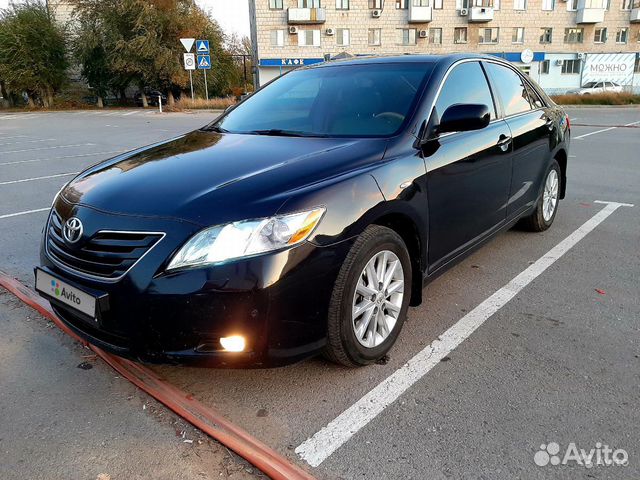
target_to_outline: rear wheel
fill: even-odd
[[[362,366],[372,363],[381,358],[389,351],[395,342],[405,320],[410,298],[411,264],[407,249],[401,237],[391,229],[373,224],[363,232],[352,247],[344,262],[335,285],[330,304],[328,319],[328,339],[323,355],[330,360],[346,366]]]
[[[562,173],[559,165],[557,161],[553,160],[545,178],[544,188],[542,194],[538,200],[536,208],[532,214],[522,219],[522,225],[529,230],[539,232],[547,230],[552,224],[557,213],[559,200],[561,177]]]

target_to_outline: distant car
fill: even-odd
[[[580,95],[584,95],[606,93],[620,93],[624,90],[622,86],[614,82],[605,81],[603,82],[590,82],[586,83],[583,87],[573,92],[574,93]]]
[[[159,98],[161,98],[162,104],[166,106],[167,100],[166,95],[159,91],[153,90],[154,91],[145,92],[147,99],[148,105],[157,107],[159,104]],[[143,106],[142,98],[142,94],[139,92],[134,96],[134,100],[137,106]]]
[[[93,344],[120,355],[154,361],[195,362],[223,366],[274,366],[323,352],[330,360],[349,366],[367,365],[381,359],[397,340],[409,306],[421,304],[423,286],[497,234],[518,222],[538,233],[551,227],[565,192],[570,126],[566,113],[520,70],[494,56],[465,55],[366,57],[296,69],[271,82],[207,126],[172,139],[126,153],[83,171],[56,195],[43,235],[40,267],[36,269],[36,287],[67,326]],[[540,247],[541,236],[527,238],[529,245]]]

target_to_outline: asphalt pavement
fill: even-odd
[[[261,370],[223,370],[160,366],[151,367],[169,381],[190,393],[321,478],[491,478],[637,478],[640,474],[640,285],[640,169],[640,108],[570,108],[572,135],[568,194],[550,231],[534,234],[515,229],[502,234],[426,288],[424,305],[409,310],[409,318],[387,363],[351,371],[316,358],[285,368]],[[32,312],[5,293],[0,295],[0,477],[5,478],[94,478],[101,472],[116,478],[211,478],[249,476],[251,468],[214,442],[208,441],[111,371]],[[46,211],[58,189],[82,168],[126,150],[184,133],[212,120],[213,114],[163,114],[133,110],[0,115],[0,268],[30,285]],[[628,459],[625,466],[597,465],[606,445]],[[588,469],[570,456],[574,449],[593,453],[594,465]],[[175,430],[184,431],[202,443],[185,444]],[[445,332],[457,332],[471,319],[476,323],[453,340]],[[596,200],[636,205],[614,207]],[[515,277],[528,279],[525,285],[510,283]],[[76,367],[88,360],[91,371]]]

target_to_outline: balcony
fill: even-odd
[[[632,9],[630,15],[630,22],[633,23],[640,23],[640,1],[635,1],[633,4]]]
[[[298,24],[321,24],[326,22],[326,10],[323,8],[288,8],[287,12],[288,18],[288,23],[293,25]]]
[[[409,23],[424,23],[431,22],[432,18],[432,6],[415,6],[412,1],[409,5]]]
[[[606,7],[604,0],[579,0],[578,4],[576,20],[576,24],[594,24],[604,22],[605,7]]]
[[[492,6],[473,6],[469,8],[468,15],[468,21],[471,23],[480,23],[489,22],[493,20],[494,16],[494,10]]]

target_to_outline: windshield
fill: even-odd
[[[284,75],[253,95],[214,125],[220,130],[233,133],[248,133],[269,135],[340,137],[377,137],[393,135],[399,131],[410,114],[424,82],[433,69],[431,63],[385,63],[387,64],[337,65],[328,67],[296,70]]]
[[[597,83],[598,82],[588,82],[582,87],[585,88],[592,88],[596,87]]]

